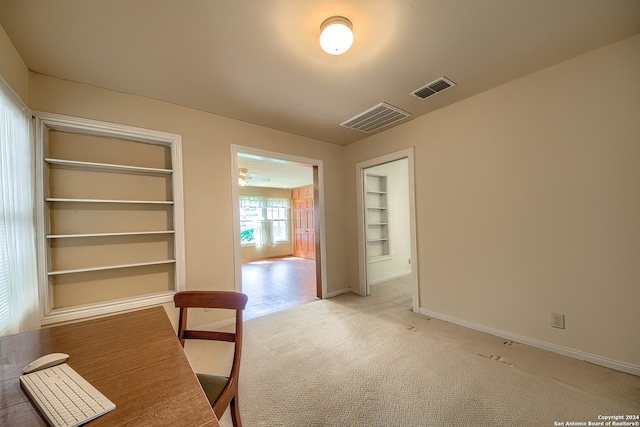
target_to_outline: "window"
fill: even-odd
[[[31,140],[31,115],[20,99],[0,77],[0,336],[39,328],[39,316],[34,208],[34,165]]]
[[[247,196],[240,196],[239,202],[240,204],[240,239],[242,244],[260,246],[266,246],[289,241],[289,216],[290,202],[288,199]]]

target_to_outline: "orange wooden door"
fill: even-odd
[[[293,199],[294,234],[294,256],[309,259],[315,259],[315,229],[314,206],[314,202],[313,198]]]

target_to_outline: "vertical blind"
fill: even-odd
[[[18,97],[0,76],[0,336],[39,328],[39,314],[35,230],[34,205],[34,163],[31,114]]]

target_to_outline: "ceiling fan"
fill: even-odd
[[[270,178],[266,177],[262,177],[258,175],[254,174],[250,174],[247,168],[238,168],[238,182],[240,186],[246,186],[252,183],[259,182],[269,182]]]

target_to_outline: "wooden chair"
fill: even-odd
[[[234,354],[231,372],[228,377],[204,374],[196,374],[217,418],[221,418],[227,407],[231,407],[232,422],[235,427],[241,427],[240,413],[238,402],[238,381],[242,344],[243,314],[247,301],[247,296],[241,293],[220,291],[185,291],[174,294],[174,300],[175,306],[180,309],[178,332],[178,337],[183,347],[186,339],[214,340],[234,343]],[[232,309],[236,311],[235,322],[235,332],[187,330],[187,312],[188,308],[203,308]]]

